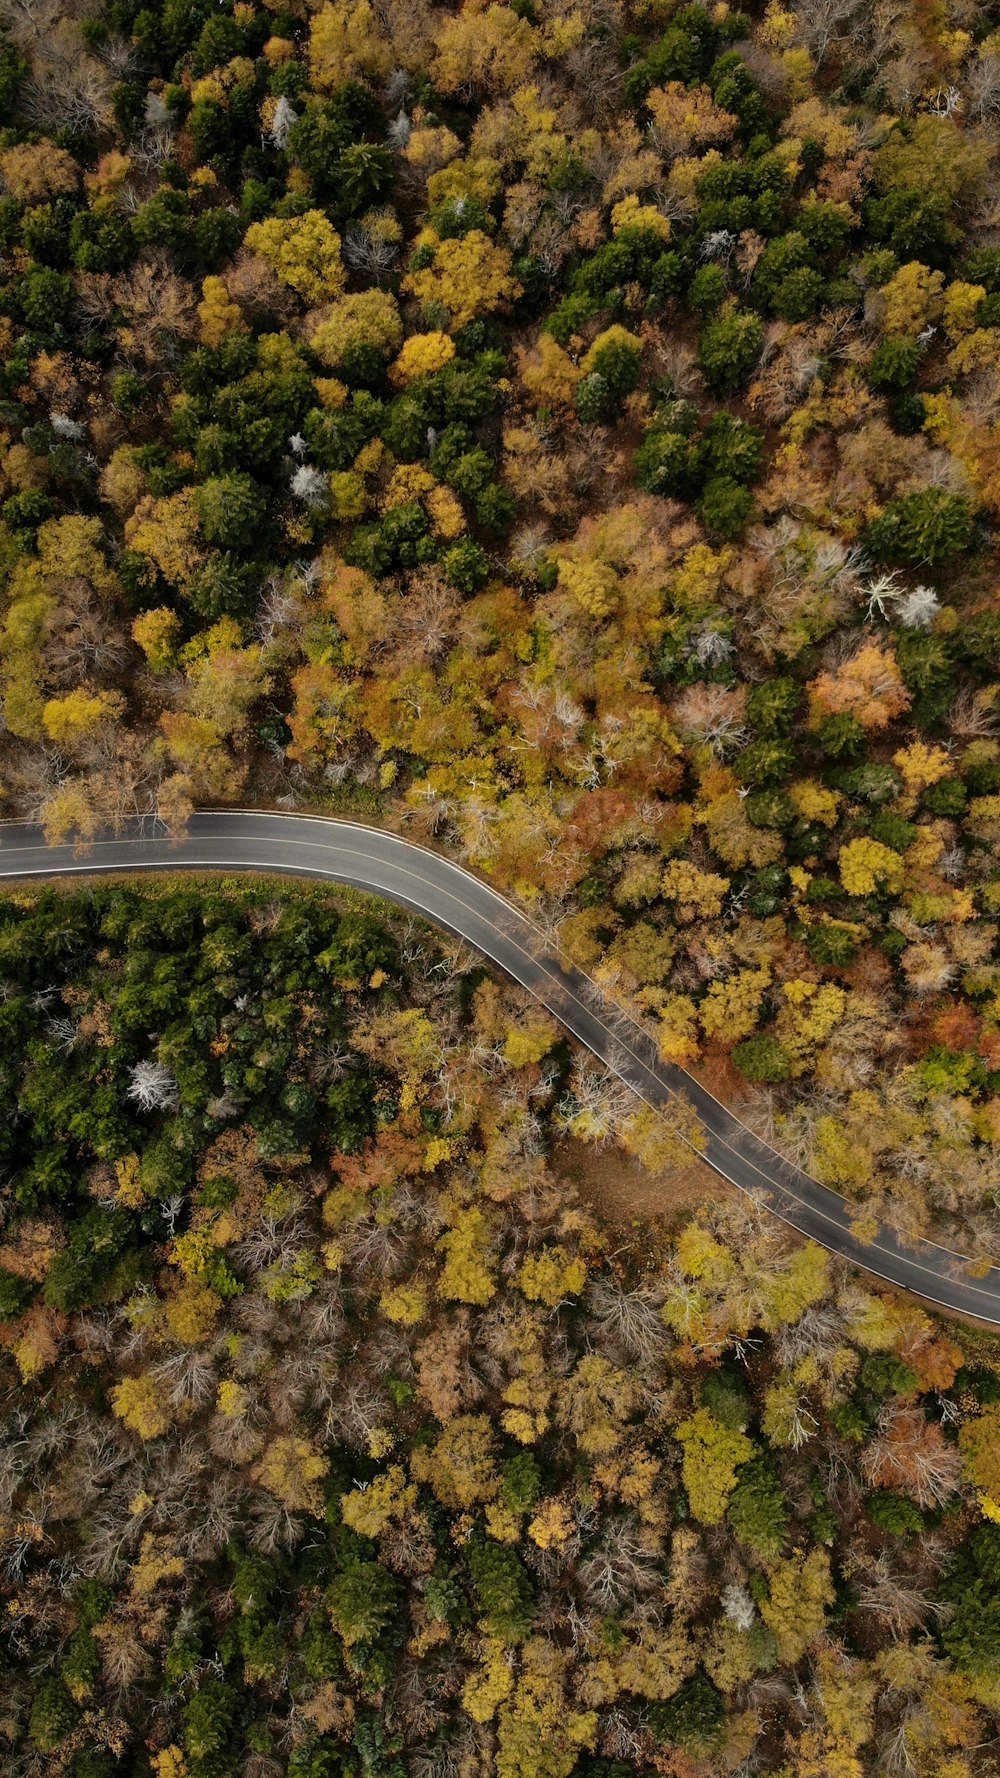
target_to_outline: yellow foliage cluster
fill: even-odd
[[[140,500],[125,525],[125,536],[130,548],[149,558],[167,582],[183,588],[204,558],[204,548],[196,506],[194,489],[186,488],[174,494],[158,498],[147,495]]]
[[[479,1665],[466,1680],[462,1692],[462,1707],[475,1723],[485,1724],[494,1718],[499,1707],[510,1694],[514,1686],[513,1665],[508,1648],[499,1637],[484,1638]]]
[[[266,259],[279,279],[312,306],[337,298],[344,289],[345,274],[340,255],[340,238],[322,210],[310,210],[297,217],[287,218],[271,217],[250,227],[245,237],[246,247]]]
[[[436,88],[444,94],[453,94],[476,87],[495,92],[511,92],[524,84],[540,47],[540,34],[530,22],[507,7],[498,4],[482,5],[480,0],[468,0],[454,17],[446,17],[436,33],[436,53],[429,69]]]
[[[329,1471],[329,1460],[308,1438],[294,1435],[284,1435],[273,1439],[266,1448],[254,1471],[255,1479],[293,1511],[304,1511],[320,1518],[323,1513],[323,1495],[320,1483]]]
[[[80,178],[80,168],[69,152],[46,138],[35,143],[23,143],[7,147],[0,155],[0,172],[9,195],[22,203],[33,207],[77,190]]]
[[[611,214],[612,233],[616,235],[625,230],[639,230],[657,235],[665,242],[670,239],[671,230],[668,218],[652,204],[643,204],[634,194],[629,194],[612,207]]]
[[[156,1778],[189,1778],[189,1768],[181,1748],[173,1743],[151,1756],[150,1763]]]
[[[168,607],[155,607],[139,614],[132,624],[132,637],[145,656],[150,671],[158,676],[168,673],[176,666],[177,650],[182,632],[181,621],[177,614]]]
[[[791,1063],[793,1076],[804,1070],[810,1052],[815,1045],[823,1043],[842,1020],[847,1009],[848,997],[844,990],[832,983],[817,983],[793,979],[782,984],[783,1004],[776,1019],[776,1031],[783,1048]]]
[[[517,1275],[517,1286],[529,1300],[540,1302],[553,1309],[566,1298],[579,1295],[586,1283],[587,1273],[586,1262],[578,1256],[571,1257],[561,1245],[541,1247],[523,1261]]]
[[[915,337],[928,326],[934,324],[941,317],[944,275],[916,261],[904,264],[881,290],[883,329],[887,336]]]
[[[448,1508],[465,1511],[494,1499],[499,1487],[494,1434],[488,1415],[456,1415],[445,1427],[433,1445],[414,1448],[410,1463],[410,1473],[415,1482],[429,1484],[437,1498]]]
[[[566,408],[571,406],[575,389],[583,374],[582,369],[558,343],[551,334],[542,332],[531,347],[517,347],[517,355],[520,379],[533,405]]]
[[[825,1614],[835,1600],[829,1557],[825,1550],[816,1548],[804,1555],[800,1552],[774,1563],[768,1575],[769,1597],[760,1607],[762,1619],[777,1639],[781,1660],[795,1664],[823,1631]]]
[[[432,330],[427,332],[414,334],[406,339],[389,371],[390,380],[396,387],[404,387],[424,376],[433,374],[442,369],[455,358],[455,347],[450,335],[439,330]]]
[[[698,1052],[698,1023],[697,1006],[689,996],[678,993],[669,993],[664,995],[657,1008],[658,1022],[656,1037],[659,1052],[664,1061],[682,1066],[695,1059]]]
[[[328,0],[310,21],[309,68],[312,84],[321,92],[333,92],[346,81],[369,77],[376,86],[382,84],[392,71],[394,64],[393,51],[379,27],[378,19],[368,0]]]
[[[112,1411],[131,1430],[146,1442],[161,1436],[171,1424],[172,1415],[154,1379],[147,1374],[132,1378],[126,1378],[111,1390]]]
[[[593,558],[560,558],[558,569],[558,584],[585,614],[595,620],[606,619],[616,607],[619,590],[618,578],[610,564]]]
[[[581,1450],[595,1458],[609,1455],[619,1447],[625,1435],[625,1423],[636,1409],[639,1398],[636,1380],[596,1353],[589,1353],[580,1359],[555,1404],[559,1421],[573,1432]]]
[[[770,968],[766,965],[758,968],[741,970],[723,981],[713,981],[699,1008],[699,1017],[706,1036],[715,1037],[734,1043],[751,1034],[755,1028],[761,1000],[771,978]]]
[[[89,584],[100,601],[112,597],[118,586],[102,552],[100,521],[80,515],[70,515],[45,521],[38,529],[35,556],[24,556],[14,564],[6,589],[7,607],[0,636],[0,658],[5,672],[4,715],[10,733],[25,739],[39,740],[44,737],[44,648],[59,609],[58,588],[73,577]]]
[[[528,1350],[520,1353],[518,1373],[507,1385],[503,1393],[505,1409],[501,1416],[501,1425],[505,1431],[522,1445],[532,1445],[547,1431],[550,1424],[549,1409],[551,1398],[551,1388],[543,1358],[537,1350]]]
[[[509,1029],[504,1040],[502,1054],[509,1066],[517,1068],[539,1063],[560,1039],[560,1031],[554,1020],[538,1008],[532,1011],[516,1024]]]
[[[846,843],[841,849],[838,861],[841,883],[849,895],[866,896],[884,893],[898,893],[903,885],[905,869],[902,857],[883,843],[866,837],[860,837]]]
[[[907,795],[915,797],[928,787],[951,775],[953,769],[951,759],[945,748],[918,740],[895,752],[892,757],[892,762],[902,775]]]
[[[422,243],[433,248],[432,264],[405,276],[402,286],[424,304],[438,304],[448,313],[451,331],[455,333],[478,316],[489,314],[505,307],[520,296],[522,287],[512,273],[510,253],[504,248],[494,245],[481,230],[472,229],[462,238],[439,239],[432,229],[424,230]]]
[[[754,1456],[754,1443],[740,1431],[726,1427],[705,1408],[700,1406],[693,1416],[676,1427],[674,1435],[683,1447],[683,1471],[685,1485],[695,1517],[705,1524],[716,1524],[721,1520],[737,1480],[737,1467]]]
[[[805,821],[817,822],[832,829],[837,823],[841,799],[840,793],[824,786],[812,779],[803,779],[790,784],[788,792],[790,801],[797,814]]]
[[[497,1778],[568,1778],[576,1766],[582,1749],[595,1746],[598,1724],[596,1711],[573,1709],[565,1691],[565,1657],[554,1643],[543,1637],[533,1637],[524,1645],[516,1687],[501,1703],[498,1716],[496,1766]]]
[[[247,331],[239,306],[231,301],[224,280],[217,276],[209,276],[204,279],[202,287],[202,299],[198,306],[199,332],[200,344],[212,349],[220,347],[226,339],[237,333]]]
[[[209,1338],[222,1305],[221,1299],[197,1278],[186,1280],[167,1300],[165,1313],[168,1330],[175,1339],[186,1345],[200,1345]]]
[[[541,1549],[563,1549],[575,1531],[575,1522],[570,1503],[559,1497],[552,1497],[540,1502],[533,1517],[528,1525],[528,1536]]]
[[[42,713],[43,726],[48,739],[72,749],[74,744],[92,734],[105,723],[119,719],[125,710],[125,699],[120,692],[111,690],[89,694],[82,686],[62,697],[48,700],[45,704]]]
[[[344,296],[325,312],[312,333],[311,345],[325,365],[332,369],[340,368],[359,348],[373,348],[386,358],[396,351],[402,339],[402,324],[395,299],[388,292],[370,289]]]
[[[157,1537],[154,1533],[146,1532],[142,1538],[139,1554],[130,1571],[130,1590],[135,1597],[143,1597],[151,1594],[162,1581],[179,1578],[185,1572],[184,1558],[170,1553],[171,1541],[168,1537]]]
[[[717,106],[707,86],[690,86],[681,81],[670,81],[663,87],[654,87],[646,96],[646,106],[652,116],[652,139],[666,158],[690,154],[693,149],[715,147],[729,139],[737,127],[736,117]]]
[[[344,1523],[359,1534],[372,1538],[378,1537],[390,1523],[403,1519],[414,1508],[417,1498],[417,1487],[407,1481],[405,1471],[398,1465],[392,1465],[388,1470],[378,1476],[364,1488],[341,1495],[340,1508]]]
[[[426,1287],[418,1281],[394,1285],[383,1291],[379,1300],[380,1312],[389,1320],[399,1325],[410,1326],[417,1324],[427,1312],[428,1298]]]
[[[722,910],[723,899],[729,888],[729,879],[702,870],[685,859],[677,858],[669,861],[664,870],[661,885],[661,893],[666,900],[676,903],[677,918],[682,921],[717,918]]]
[[[452,1227],[439,1239],[438,1247],[446,1259],[437,1280],[437,1293],[443,1300],[483,1305],[491,1300],[496,1290],[495,1281],[486,1264],[490,1245],[489,1226],[481,1210],[471,1207],[459,1213]]]

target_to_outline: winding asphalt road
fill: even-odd
[[[650,1038],[613,1007],[587,977],[544,952],[540,934],[528,919],[483,882],[443,856],[383,831],[343,820],[234,810],[195,813],[184,838],[172,842],[155,823],[133,823],[121,836],[98,838],[81,857],[70,846],[47,847],[38,827],[0,822],[0,881],[130,871],[196,870],[255,871],[333,881],[378,894],[459,936],[530,991],[567,1030],[619,1076],[642,1099],[655,1107],[681,1096],[695,1111],[704,1131],[703,1157],[716,1171],[803,1234],[847,1260],[904,1289],[945,1307],[1000,1327],[1000,1266],[976,1277],[968,1260],[928,1241],[905,1246],[885,1227],[864,1244],[851,1233],[852,1208],[841,1196],[797,1169],[767,1146],[685,1071],[662,1063]]]

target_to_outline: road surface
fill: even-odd
[[[853,1264],[945,1308],[1000,1326],[1000,1266],[978,1277],[964,1258],[927,1241],[903,1246],[887,1228],[864,1244],[851,1233],[852,1208],[840,1195],[801,1172],[761,1141],[690,1075],[660,1061],[650,1037],[622,1016],[585,976],[546,954],[536,927],[491,888],[444,856],[378,829],[336,819],[233,810],[195,813],[183,840],[171,841],[155,823],[135,823],[119,837],[98,838],[81,857],[68,846],[48,848],[37,826],[0,822],[0,880],[151,870],[257,871],[331,881],[378,894],[460,937],[530,991],[571,1034],[613,1070],[643,1100],[655,1106],[680,1095],[693,1107],[704,1129],[703,1157],[715,1170],[802,1233]]]

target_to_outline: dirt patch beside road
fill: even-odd
[[[597,1148],[569,1136],[554,1146],[550,1162],[555,1173],[575,1185],[582,1198],[607,1222],[618,1226],[655,1220],[666,1230],[672,1229],[706,1203],[735,1193],[736,1189],[694,1155],[689,1163],[655,1173],[616,1147]]]

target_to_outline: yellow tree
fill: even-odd
[[[375,86],[382,86],[396,64],[393,48],[386,39],[376,14],[368,0],[329,0],[314,15],[310,23],[309,68],[312,85],[321,92],[333,92],[346,81],[369,78]]]
[[[758,968],[739,971],[725,980],[713,982],[699,1008],[699,1016],[706,1036],[719,1038],[726,1043],[734,1043],[750,1035],[756,1027],[761,1000],[771,980],[771,969],[765,965]]]
[[[131,1430],[144,1440],[154,1439],[162,1435],[171,1424],[172,1417],[161,1391],[151,1375],[126,1378],[111,1389],[112,1412]]]
[[[310,210],[299,216],[288,218],[271,217],[250,227],[245,237],[245,245],[266,259],[279,279],[312,306],[337,298],[344,289],[345,274],[340,254],[340,238],[322,211]]]
[[[524,1645],[518,1677],[512,1692],[500,1705],[498,1717],[496,1766],[497,1778],[568,1778],[577,1765],[582,1749],[595,1746],[598,1726],[597,1711],[574,1709],[566,1692],[567,1655],[549,1639],[535,1636]]]
[[[429,1484],[438,1500],[451,1510],[465,1511],[494,1499],[499,1491],[499,1477],[497,1473],[495,1436],[488,1416],[458,1415],[451,1420],[432,1446],[415,1447],[410,1458],[410,1470],[413,1481]]]
[[[827,1610],[833,1606],[836,1596],[831,1575],[829,1556],[824,1549],[814,1548],[804,1556],[800,1550],[788,1558],[775,1560],[768,1574],[769,1598],[760,1605],[761,1617],[777,1639],[780,1659],[793,1666],[824,1631]]]
[[[323,1513],[323,1495],[320,1483],[329,1470],[329,1460],[307,1437],[289,1434],[277,1437],[268,1445],[254,1471],[254,1478],[292,1511],[305,1511],[319,1518]]]
[[[848,895],[863,896],[897,892],[903,887],[904,869],[902,857],[883,843],[863,836],[846,843],[841,849],[838,861],[841,882]]]
[[[311,343],[315,352],[329,368],[335,369],[360,348],[373,348],[387,359],[396,351],[402,339],[403,330],[397,304],[391,294],[375,289],[345,295],[325,311],[312,332]]]
[[[125,699],[121,693],[113,690],[89,694],[84,687],[79,687],[62,697],[48,700],[43,708],[42,719],[46,735],[51,740],[70,749],[96,732],[104,725],[120,718],[125,708]]]
[[[430,264],[404,277],[402,286],[424,304],[440,304],[449,315],[451,332],[457,332],[478,316],[489,314],[507,306],[521,295],[522,287],[513,275],[511,257],[505,248],[494,245],[480,229],[472,229],[462,238],[440,239],[432,228],[423,230],[417,244],[429,249],[433,255]]]
[[[721,1522],[736,1483],[738,1466],[754,1456],[755,1445],[741,1431],[724,1426],[706,1407],[699,1407],[690,1418],[676,1427],[674,1435],[684,1448],[683,1471],[685,1485],[694,1516],[707,1525]]]
[[[496,1290],[496,1282],[487,1264],[491,1243],[489,1226],[482,1211],[477,1206],[460,1211],[453,1225],[438,1241],[438,1247],[446,1259],[437,1282],[437,1294],[444,1300],[483,1306],[491,1300]]]

